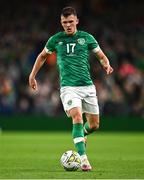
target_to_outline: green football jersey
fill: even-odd
[[[59,68],[60,76],[60,85],[63,86],[83,86],[92,85],[93,83],[90,74],[89,55],[89,51],[100,48],[97,42],[93,36],[86,32],[82,31],[78,31],[73,35],[68,35],[64,32],[60,32],[52,36],[47,42],[45,48],[46,52],[51,54],[54,50],[56,52],[57,56],[57,64]]]

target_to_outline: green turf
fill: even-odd
[[[91,163],[94,169],[90,172],[84,172],[80,171],[74,172],[67,172],[61,167],[60,162],[60,158],[63,152],[70,149],[75,149],[71,140],[71,135],[68,131],[68,133],[50,133],[36,132],[32,133],[28,132],[5,132],[0,134],[0,178],[15,179],[57,179],[100,179],[104,178],[113,179],[119,178],[120,179],[140,179],[144,178],[144,133],[96,133],[88,138],[87,151]]]

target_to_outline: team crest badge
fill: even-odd
[[[80,38],[77,40],[80,45],[83,45],[85,43],[85,39],[84,38]]]
[[[73,104],[72,103],[72,100],[70,100],[66,103],[69,105]]]

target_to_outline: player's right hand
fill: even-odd
[[[29,86],[34,90],[38,90],[37,82],[35,78],[30,75],[29,78]]]

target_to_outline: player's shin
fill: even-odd
[[[78,153],[79,153],[80,156],[85,154],[86,149],[85,148],[84,137],[83,124],[79,123],[75,123],[77,124],[73,124],[73,131],[72,129],[73,140]]]

